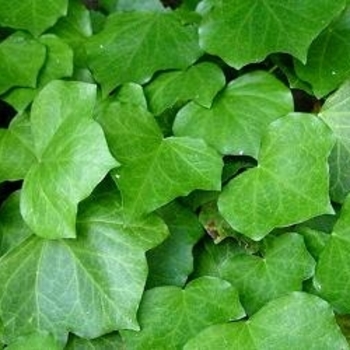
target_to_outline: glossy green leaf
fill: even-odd
[[[249,254],[241,254],[227,258],[220,268],[220,274],[222,278],[230,282],[239,292],[241,302],[248,314],[253,314],[266,304],[267,302],[290,292],[302,290],[302,282],[307,279],[313,276],[315,263],[313,259],[306,249],[302,236],[294,233],[289,233],[276,238],[271,238],[267,240],[265,248],[262,253],[262,257]]]
[[[86,338],[94,338],[121,328],[126,329],[138,329],[136,314],[147,276],[147,266],[144,252],[159,244],[168,235],[167,227],[158,217],[150,216],[142,220],[135,220],[129,224],[124,221],[124,213],[116,196],[108,195],[107,196],[93,197],[82,205],[77,224],[78,236],[76,240],[44,240],[33,235],[0,259],[0,313],[4,323],[6,340],[10,340],[21,334],[39,330],[49,331],[59,340],[65,339],[69,331]]]
[[[132,215],[141,215],[159,208],[179,196],[183,196],[196,189],[213,190],[219,190],[221,186],[221,176],[222,162],[218,154],[201,140],[197,139],[171,137],[163,139],[159,129],[152,115],[144,109],[128,104],[113,103],[98,119],[104,129],[111,152],[123,165],[118,173],[117,179],[126,210]]]
[[[349,228],[350,222],[350,196],[348,196],[342,208],[340,217],[335,225],[330,238],[320,256],[317,266],[314,284],[321,297],[329,301],[336,310],[341,313],[350,313],[350,307],[349,303],[350,293],[350,254],[350,232]]]
[[[126,350],[123,341],[118,333],[113,333],[105,336],[94,339],[87,339],[76,337],[77,336],[72,336],[64,350]]]
[[[164,8],[159,0],[135,0],[131,1],[127,0],[101,0],[101,6],[105,9],[110,13],[120,11],[164,11]]]
[[[333,213],[328,194],[329,184],[328,165],[327,160],[334,143],[334,138],[329,128],[318,118],[310,114],[295,113],[279,119],[272,123],[268,128],[262,139],[262,144],[257,167],[247,171],[232,180],[224,189],[219,198],[219,209],[223,216],[234,229],[256,240],[261,239],[273,229],[304,221],[318,215]]]
[[[128,12],[114,14],[109,17],[103,30],[92,38],[86,46],[88,62],[95,78],[102,86],[103,91],[107,94],[117,86],[126,82],[132,82],[143,83],[149,80],[156,71],[168,69],[185,69],[197,59],[201,54],[198,44],[197,30],[195,26],[184,26],[173,13]]]
[[[184,350],[233,350],[237,349],[242,350],[280,350],[284,349],[317,350],[321,349],[326,350],[341,349],[348,350],[349,346],[337,325],[331,307],[323,300],[315,296],[299,292],[295,292],[275,300],[266,305],[246,322],[230,323],[209,327],[187,343]]]
[[[183,103],[192,100],[207,108],[211,107],[212,101],[217,92],[225,86],[225,76],[219,67],[213,63],[205,62],[192,66],[185,71],[176,71],[163,73],[156,77],[145,89],[145,93],[149,103],[150,111],[156,115],[158,115],[165,111],[165,109],[172,107],[178,103]]]
[[[349,130],[350,126],[350,115],[349,111],[350,105],[350,100],[349,96],[350,90],[350,81],[346,81],[337,92],[336,92],[327,99],[319,115],[332,130],[336,138],[336,144],[329,159],[330,169],[330,193],[331,197],[334,201],[342,203],[347,195],[350,191],[350,180],[348,173],[350,170],[350,134]]]
[[[141,331],[137,332],[131,331],[121,331],[121,334],[126,344],[126,348],[135,350],[142,349],[180,349],[189,339],[208,326],[240,318],[244,316],[244,311],[239,302],[236,290],[227,282],[223,280],[211,277],[205,277],[195,280],[189,283],[184,290],[177,287],[158,287],[145,292],[139,311],[139,318]]]
[[[311,43],[317,36],[345,7],[345,1],[320,0],[316,2],[312,0],[298,0],[291,2],[282,2],[274,0],[261,1],[247,0],[243,2],[239,0],[224,0],[220,1],[208,0],[203,2],[200,10],[203,14],[203,19],[199,31],[201,47],[211,54],[217,55],[230,65],[238,69],[247,64],[262,61],[268,54],[276,52],[288,53],[305,62],[307,57],[307,51]]]
[[[31,349],[35,350],[40,349],[55,350],[62,350],[63,346],[51,335],[47,333],[42,332],[40,333],[34,333],[24,336],[19,337],[13,342],[6,347],[6,349],[11,350],[26,350]]]
[[[31,121],[36,153],[38,160],[30,169],[25,178],[21,199],[21,212],[26,222],[37,235],[48,238],[76,237],[75,223],[78,203],[89,195],[97,184],[101,181],[108,171],[117,166],[117,162],[110,155],[101,127],[92,119],[92,115],[95,102],[95,85],[76,82],[53,81],[42,90],[34,102],[31,113]]]
[[[320,98],[326,95],[335,89],[346,79],[350,76],[350,22],[349,18],[350,14],[350,6],[346,11],[321,33],[311,45],[308,52],[308,57],[305,65],[298,61],[295,61],[295,67],[297,75],[303,80],[311,84],[315,95]]]
[[[173,128],[175,135],[203,138],[206,142],[214,147],[223,154],[231,154],[257,156],[260,148],[261,136],[272,121],[292,111],[294,106],[290,91],[279,81],[271,75],[265,72],[254,72],[245,75],[231,82],[227,87],[215,100],[213,106],[209,109],[192,102],[187,105],[178,113]]]
[[[151,288],[164,285],[173,285],[183,287],[186,282],[188,277],[193,270],[193,258],[192,251],[193,247],[203,235],[203,230],[198,221],[196,215],[186,208],[175,202],[173,202],[159,210],[158,213],[167,225],[170,231],[170,236],[160,245],[149,251],[147,255],[147,259],[149,268],[149,275],[147,283],[147,288]]]
[[[68,3],[68,0],[11,0],[13,1],[0,0],[0,26],[9,27],[17,29],[23,29],[28,31],[37,36],[53,25],[57,21],[59,17],[66,15]]]
[[[46,53],[45,46],[32,37],[28,34],[20,32],[16,32],[0,43],[0,64],[1,68],[0,81],[0,95],[13,87],[19,86],[24,87],[36,87],[38,74],[40,69],[44,63]],[[3,12],[2,6],[0,2],[0,17]]]
[[[8,129],[0,129],[0,182],[7,180],[16,180],[23,179],[32,165],[35,161],[35,155],[33,152],[33,141],[30,122],[27,113],[21,115],[17,115],[12,121]]]

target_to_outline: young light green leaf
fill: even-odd
[[[174,286],[164,287],[158,287],[145,292],[139,311],[139,316],[141,331],[137,332],[131,331],[121,331],[122,338],[124,339],[127,349],[139,350],[150,349],[181,349],[185,343],[203,329],[211,325],[241,318],[245,315],[244,311],[239,302],[236,290],[226,281],[212,277],[202,277],[189,283],[184,290]]]
[[[338,87],[350,74],[350,64],[349,60],[350,54],[350,24],[349,20],[350,12],[350,6],[346,11],[321,33],[311,45],[308,52],[308,58],[305,65],[295,59],[295,67],[297,75],[303,80],[309,82],[312,86],[314,94],[320,98],[326,95]]]
[[[120,335],[117,333],[113,333],[94,339],[86,339],[73,336],[69,340],[67,345],[64,350],[126,350],[125,346],[122,340]]]
[[[33,140],[29,118],[27,113],[18,115],[12,120],[8,129],[0,129],[0,182],[7,180],[13,181],[16,180],[23,179],[32,165],[36,160],[33,151]]]
[[[138,329],[136,314],[143,291],[147,275],[145,252],[160,243],[168,234],[166,225],[156,216],[149,216],[142,220],[135,220],[129,224],[124,221],[124,214],[117,198],[111,195],[95,196],[82,204],[77,226],[78,238],[74,240],[44,240],[33,235],[0,259],[0,313],[4,323],[6,342],[21,334],[42,330],[50,332],[58,339],[65,339],[69,331],[86,338],[94,338],[121,328],[126,329]]]
[[[9,27],[17,29],[23,29],[28,31],[37,36],[53,25],[60,17],[66,15],[68,3],[68,0],[28,0],[24,1],[20,0],[11,0],[13,1],[0,0],[0,26]]]
[[[107,94],[117,86],[126,82],[146,83],[156,71],[168,69],[185,69],[201,55],[201,51],[198,45],[197,31],[195,26],[184,26],[173,13],[133,12],[126,13],[115,13],[108,18],[103,30],[92,38],[86,45],[88,63],[96,80],[100,83],[105,94]]]
[[[185,71],[180,71],[166,72],[156,77],[145,89],[145,94],[148,100],[150,111],[156,115],[160,114],[170,107],[180,102],[184,103],[190,100],[192,100],[205,107],[210,108],[214,97],[219,90],[225,86],[225,76],[219,67],[212,63],[204,62],[192,66]]]
[[[272,237],[266,241],[266,250],[261,257],[249,254],[241,254],[228,258],[220,267],[220,274],[222,278],[230,282],[239,292],[241,302],[248,314],[253,314],[268,302],[289,292],[301,290],[303,281],[313,276],[315,263],[313,259],[306,249],[302,236],[295,233],[289,233],[276,238]]]
[[[44,332],[38,332],[36,333],[32,333],[28,335],[19,337],[13,342],[6,347],[6,349],[11,350],[26,350],[30,349],[37,350],[35,349],[58,350],[63,350],[64,346],[57,341],[53,336],[48,333]]]
[[[350,126],[350,115],[349,111],[350,105],[350,99],[349,95],[350,91],[350,80],[348,80],[332,95],[325,102],[319,115],[322,119],[332,130],[336,138],[336,144],[332,151],[329,159],[330,169],[330,194],[332,199],[337,202],[342,203],[347,195],[350,191],[350,180],[348,173],[350,170],[350,134],[349,130]]]
[[[188,136],[201,138],[225,155],[231,154],[257,156],[260,148],[261,136],[269,124],[274,120],[293,111],[293,102],[291,93],[283,84],[270,74],[260,71],[247,74],[233,81],[215,100],[213,106],[209,109],[192,102],[185,106],[177,115],[173,128],[175,136]]]
[[[42,237],[51,238],[76,237],[75,224],[77,208],[77,204],[91,193],[94,188],[110,170],[118,165],[109,152],[102,129],[92,118],[95,101],[95,85],[76,82],[53,81],[45,87],[34,101],[31,114],[31,122],[38,162],[34,164],[26,175],[21,196],[21,212],[25,220],[34,233]]]
[[[1,68],[0,81],[0,95],[15,86],[36,88],[38,74],[41,67],[43,66],[46,54],[45,46],[28,34],[20,32],[16,32],[0,43],[0,64]],[[4,11],[3,6],[0,1],[0,16]]]
[[[220,325],[216,325],[209,327],[200,333],[186,344],[184,350],[237,350],[277,350],[286,349],[317,350],[322,349],[326,350],[341,349],[348,350],[349,346],[336,323],[331,307],[323,300],[313,295],[299,292],[295,292],[288,295],[272,301],[264,307],[247,322],[229,323]]]
[[[199,223],[195,214],[185,207],[175,202],[173,202],[162,208],[157,212],[167,225],[170,231],[170,236],[160,245],[151,250],[147,254],[147,258],[149,269],[149,275],[147,283],[147,288],[151,288],[164,285],[171,285],[183,287],[188,277],[193,270],[193,258],[192,251],[193,247],[203,235],[203,230]]]
[[[268,54],[276,52],[288,53],[305,62],[307,57],[307,51],[311,43],[317,36],[345,7],[345,0],[336,1],[328,0],[321,0],[316,3],[312,0],[299,0],[287,3],[273,0],[262,1],[248,0],[243,2],[239,0],[224,0],[220,1],[208,0],[201,3],[203,19],[199,29],[201,47],[207,52],[219,56],[230,65],[238,69],[247,64],[262,61]]]
[[[335,310],[341,313],[349,313],[350,311],[349,301],[350,295],[350,237],[350,196],[348,196],[342,207],[340,217],[334,227],[331,237],[321,254],[317,265],[315,278],[314,279],[314,284],[320,295],[322,297],[331,303]]]
[[[333,213],[328,194],[329,184],[328,165],[327,160],[334,143],[334,138],[329,128],[319,119],[311,114],[293,113],[270,124],[262,139],[262,144],[257,167],[247,171],[232,180],[224,189],[219,198],[219,209],[223,216],[233,228],[255,240],[259,240],[269,233],[273,228],[286,226],[303,221],[315,216]]]

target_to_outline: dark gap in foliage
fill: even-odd
[[[0,205],[14,192],[20,189],[21,189],[23,180],[22,182],[21,180],[19,181],[12,181],[14,182],[7,181],[0,183]]]
[[[9,125],[11,121],[15,116],[17,113],[16,111],[11,105],[4,101],[0,100],[0,128],[8,128]]]
[[[222,174],[222,179],[223,185],[227,184],[233,178],[241,174],[250,168],[256,167],[257,165],[257,161],[253,158],[249,156],[234,156],[228,155],[230,156],[224,156],[223,161],[224,159],[224,166]]]
[[[171,9],[175,9],[179,7],[182,3],[182,0],[160,0],[163,6],[166,7],[170,7]]]
[[[92,10],[97,10],[99,8],[100,4],[99,5],[99,0],[83,0],[83,2],[87,9]]]
[[[291,89],[292,93],[294,102],[294,106],[295,112],[315,113],[319,111],[322,105],[322,101],[317,99],[315,96],[311,96],[306,92],[300,89]]]

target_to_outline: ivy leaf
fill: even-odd
[[[31,113],[31,122],[36,152],[38,160],[30,169],[25,178],[21,198],[21,213],[29,226],[38,236],[50,238],[76,237],[75,222],[77,210],[77,204],[91,193],[94,188],[117,163],[110,154],[101,128],[92,118],[96,92],[94,85],[77,82],[52,81],[42,90],[34,102]]]
[[[342,203],[347,195],[350,191],[350,180],[347,174],[350,169],[350,136],[348,129],[350,126],[349,116],[350,100],[349,96],[350,90],[350,81],[348,80],[332,95],[325,102],[319,115],[322,119],[332,130],[336,138],[336,144],[332,151],[329,159],[330,169],[330,194],[332,199],[337,202]]]
[[[149,251],[147,255],[147,259],[149,268],[149,277],[147,283],[147,288],[151,288],[164,285],[171,285],[183,287],[188,277],[193,270],[193,263],[192,248],[203,235],[203,230],[198,221],[197,217],[188,209],[175,202],[173,202],[161,209],[157,212],[167,225],[170,231],[170,236],[160,245]]]
[[[211,190],[219,190],[221,186],[221,177],[222,161],[218,154],[201,140],[197,139],[171,137],[163,139],[160,131],[152,115],[144,109],[127,104],[112,103],[106,111],[97,118],[104,129],[112,154],[124,164],[117,175],[118,185],[121,191],[124,205],[127,212],[132,216],[146,214],[168,203],[179,196],[183,196],[196,189]]]
[[[201,51],[199,47],[196,27],[182,24],[175,14],[171,13],[137,12],[130,12],[126,13],[116,13],[109,16],[103,30],[92,38],[86,45],[88,63],[96,80],[100,83],[105,95],[119,85],[128,82],[144,83],[149,80],[156,71],[168,69],[185,69],[201,55]]]
[[[158,217],[150,216],[142,220],[134,220],[130,225],[124,221],[124,214],[117,197],[110,195],[94,197],[82,204],[77,227],[79,234],[76,240],[44,240],[33,235],[0,259],[0,313],[4,321],[5,339],[10,340],[19,335],[34,331],[48,331],[61,341],[67,337],[69,331],[86,338],[94,338],[121,328],[126,329],[138,329],[136,314],[146,281],[147,271],[145,252],[160,243],[167,236],[167,227]]]
[[[185,71],[176,71],[163,73],[156,77],[145,89],[145,94],[148,100],[150,111],[156,115],[159,115],[167,109],[181,102],[183,103],[192,100],[205,107],[210,108],[213,99],[216,94],[225,84],[225,76],[219,67],[213,63],[205,62],[192,66]]]
[[[345,338],[341,333],[336,323],[331,307],[323,300],[313,295],[299,292],[296,292],[272,301],[251,317],[249,321],[245,322],[231,323],[216,325],[209,327],[200,333],[186,344],[184,350],[208,350],[212,349],[219,350],[235,349],[246,350],[256,349],[265,350],[298,349],[302,350],[333,349],[350,349]]]
[[[16,116],[11,122],[8,129],[0,129],[0,182],[7,180],[13,181],[16,180],[23,179],[32,165],[36,161],[35,155],[33,152],[33,141],[30,122],[27,113]]]
[[[293,111],[293,102],[291,93],[281,82],[271,75],[265,72],[254,72],[245,75],[231,82],[226,88],[216,99],[211,109],[206,108],[193,102],[185,106],[176,117],[173,129],[176,136],[188,136],[201,138],[214,147],[223,154],[227,155],[231,154],[248,155],[256,157],[259,152],[261,137],[267,126],[274,120]]]
[[[350,274],[350,261],[349,257],[350,251],[349,227],[350,221],[350,196],[348,196],[343,205],[340,216],[334,227],[331,237],[321,254],[317,265],[315,278],[314,279],[314,284],[320,296],[330,302],[335,309],[340,313],[349,313],[350,309],[348,301],[350,296],[350,286],[349,282]]]
[[[164,11],[164,8],[159,0],[135,0],[131,1],[127,0],[101,0],[101,6],[105,9],[110,13],[118,11]]]
[[[17,29],[23,29],[32,33],[33,35],[38,36],[47,29],[53,25],[57,21],[59,17],[66,15],[68,3],[68,0],[28,0],[24,1],[18,0],[8,1],[4,0],[0,0],[0,6],[1,10],[0,15],[0,26],[9,27]]]
[[[220,274],[222,278],[230,282],[239,292],[241,302],[248,314],[253,314],[269,301],[293,291],[298,291],[302,289],[302,282],[307,279],[313,276],[315,263],[313,259],[306,249],[302,236],[295,233],[289,233],[276,238],[268,239],[266,243],[266,250],[261,257],[249,254],[239,254],[230,258],[226,259],[220,268]]]
[[[6,347],[6,349],[11,350],[19,350],[38,349],[61,350],[63,349],[63,346],[51,335],[47,333],[43,332],[34,333],[24,336],[19,337],[13,342]]]
[[[192,337],[198,332],[210,325],[240,318],[244,316],[244,311],[239,302],[236,290],[226,281],[211,277],[202,277],[189,283],[184,290],[174,286],[164,287],[158,287],[145,292],[139,311],[139,316],[141,331],[137,332],[121,330],[121,334],[126,344],[126,348],[135,350],[142,349],[179,349]]]
[[[20,32],[16,32],[0,43],[0,65],[2,68],[0,78],[0,95],[13,87],[19,86],[26,87],[36,87],[38,73],[44,62],[46,54],[45,46],[28,34]],[[0,1],[1,14],[5,12]]]
[[[255,240],[260,240],[274,228],[285,226],[304,221],[315,216],[333,213],[328,194],[329,181],[327,160],[334,143],[334,139],[330,130],[322,121],[310,114],[295,113],[279,119],[270,124],[262,140],[262,144],[257,167],[247,171],[232,180],[221,193],[218,204],[220,212],[233,228]]]
[[[349,61],[350,53],[350,24],[349,22],[350,10],[349,6],[346,11],[321,33],[311,45],[309,49],[307,62],[303,65],[300,61],[295,61],[295,67],[297,75],[303,80],[309,82],[312,86],[314,94],[320,98],[326,95],[338,87],[350,74],[350,65]]]
[[[307,56],[307,51],[311,43],[317,36],[345,7],[345,1],[339,1],[323,0],[316,3],[312,0],[299,0],[288,3],[271,0],[260,2],[253,0],[242,1],[238,0],[224,0],[217,2],[212,0],[201,3],[203,19],[199,29],[201,47],[208,53],[219,56],[228,64],[238,69],[247,64],[262,61],[268,54],[276,52],[288,53],[305,63]]]
[[[81,338],[74,336],[71,337],[65,349],[66,350],[85,350],[89,349],[94,350],[125,350],[124,344],[119,334],[117,333],[113,333],[94,339],[87,339]]]

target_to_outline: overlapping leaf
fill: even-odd
[[[0,26],[26,30],[37,36],[53,25],[57,20],[60,17],[67,13],[68,0],[28,0],[24,1],[20,0],[11,0],[13,1],[0,0]]]
[[[88,63],[96,80],[100,83],[105,93],[109,92],[117,86],[126,82],[132,82],[143,83],[149,80],[156,71],[168,69],[185,69],[197,59],[201,54],[198,44],[198,37],[196,27],[182,24],[175,14],[171,13],[137,12],[115,13],[109,17],[103,30],[92,38],[86,47],[87,51]]]
[[[44,62],[46,53],[45,46],[43,45],[28,34],[20,32],[16,32],[0,43],[0,64],[1,68],[0,81],[0,94],[5,92],[11,88],[16,86],[27,87],[36,87],[38,73]],[[1,3],[0,4],[1,9],[0,13],[3,13],[3,9]]]
[[[110,154],[101,127],[91,118],[95,102],[95,85],[73,82],[53,81],[44,88],[34,102],[31,113],[31,123],[35,146],[36,155],[38,160],[30,169],[25,178],[21,199],[21,212],[26,222],[37,235],[48,238],[76,237],[75,222],[78,203],[89,195],[97,184],[101,181],[108,171],[115,167],[117,163]]]
[[[135,0],[131,1],[127,0],[101,0],[101,6],[105,9],[110,13],[118,11],[164,11],[164,8],[159,0]]]
[[[330,306],[323,300],[315,296],[299,292],[295,292],[287,296],[282,297],[271,302],[264,307],[247,322],[242,322],[218,325],[207,328],[196,337],[188,342],[184,348],[186,350],[224,350],[231,349],[250,350],[254,349],[259,350],[270,350],[293,349],[307,350],[332,349],[349,349],[346,339],[341,333],[335,321],[334,315]]]
[[[214,147],[223,154],[243,154],[257,157],[260,146],[261,136],[269,124],[274,120],[292,111],[293,103],[290,91],[279,81],[271,75],[265,72],[254,72],[245,75],[233,81],[216,99],[210,110],[193,102],[188,104],[177,114],[173,129],[176,136],[187,136],[203,138],[206,142]]]
[[[73,336],[69,341],[65,349],[66,350],[88,350],[86,349],[93,350],[126,350],[123,342],[119,334],[112,333],[105,336],[94,339],[86,339]]]
[[[42,330],[50,332],[58,339],[63,340],[70,331],[82,337],[94,338],[117,329],[138,329],[136,314],[146,280],[147,270],[145,252],[161,242],[166,236],[168,231],[165,225],[158,217],[150,216],[143,220],[135,220],[129,224],[124,221],[124,214],[118,200],[112,195],[94,197],[82,205],[78,223],[79,237],[74,240],[44,240],[33,235],[0,259],[0,309],[1,317],[4,321],[5,340],[9,341],[19,335],[34,331]]]
[[[205,328],[211,325],[224,322],[231,320],[238,319],[244,316],[244,311],[239,302],[236,290],[226,281],[211,277],[202,277],[189,283],[184,290],[177,287],[158,287],[145,292],[139,311],[139,316],[141,331],[137,332],[131,331],[121,331],[121,335],[125,342],[126,348],[135,350],[142,349],[179,349],[192,337]]]
[[[336,144],[332,152],[329,160],[330,166],[330,193],[333,200],[339,202],[343,202],[346,196],[350,191],[350,180],[348,173],[350,169],[350,100],[349,96],[350,90],[350,81],[346,81],[339,90],[326,100],[319,115],[332,130],[337,139]]]
[[[32,333],[28,335],[19,337],[12,343],[7,346],[6,349],[11,350],[19,350],[38,349],[61,350],[63,349],[63,346],[51,335],[45,332],[38,332],[36,333]]]
[[[260,239],[276,227],[286,226],[303,221],[322,214],[333,213],[328,194],[329,186],[328,164],[327,160],[334,143],[334,138],[329,128],[318,118],[310,114],[295,113],[279,119],[271,124],[264,135],[258,161],[258,167],[248,170],[241,175],[233,179],[224,189],[219,199],[219,210],[227,221],[238,231],[256,240]]]
[[[341,313],[349,313],[350,311],[349,299],[350,295],[350,257],[350,229],[350,196],[348,196],[343,206],[340,217],[335,225],[331,236],[320,256],[317,266],[314,284],[320,295],[331,303],[334,308]]]
[[[346,79],[350,77],[350,23],[349,19],[350,13],[350,6],[346,11],[329,26],[323,32],[311,45],[309,49],[307,62],[303,65],[301,62],[295,61],[296,74],[303,80],[309,82],[312,86],[314,94],[318,97],[323,97],[335,89]]]
[[[275,52],[282,52],[291,54],[305,63],[308,49],[312,42],[327,24],[344,9],[346,1],[323,0],[316,2],[312,0],[299,0],[291,2],[284,2],[273,0],[260,1],[250,0],[243,1],[237,0],[225,0],[219,1],[209,0],[202,3],[203,20],[199,30],[201,48],[208,52],[219,56],[230,65],[238,69],[247,64],[261,61],[269,54]]]
[[[104,128],[111,152],[123,165],[118,174],[118,185],[121,191],[126,210],[132,215],[141,215],[154,210],[169,202],[179,196],[183,196],[196,189],[213,190],[219,190],[221,186],[221,177],[222,161],[218,154],[200,139],[170,137],[163,139],[155,120],[145,109],[128,104],[112,103],[106,111],[97,118]]]
[[[185,71],[177,71],[164,73],[155,78],[145,89],[145,94],[148,99],[150,111],[156,115],[161,114],[166,108],[173,107],[176,103],[180,102],[184,103],[190,100],[192,100],[205,107],[209,108],[215,95],[225,84],[225,76],[218,66],[212,63],[205,62],[190,67]]]

